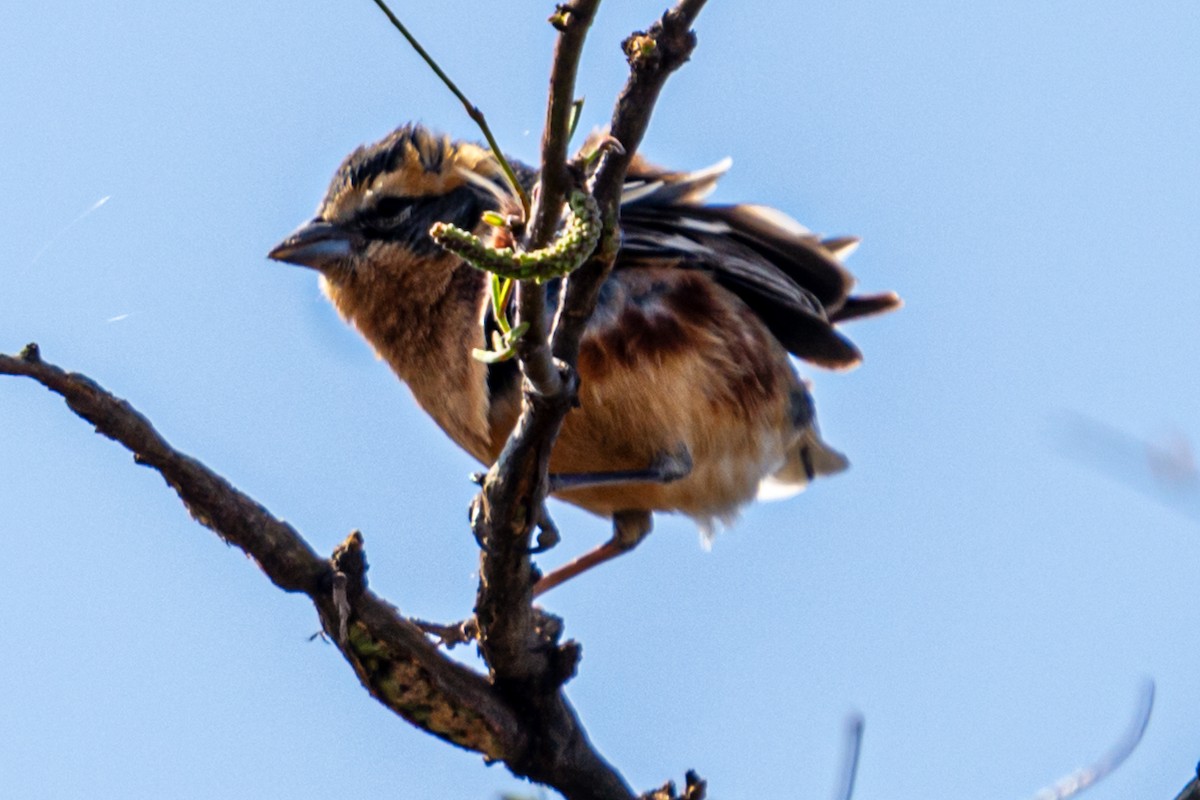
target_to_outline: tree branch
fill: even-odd
[[[562,205],[572,182],[566,164],[578,67],[585,39],[601,0],[579,0],[570,6],[562,6],[560,14],[556,15],[560,33],[555,48],[549,86],[546,121],[541,144],[541,163],[539,177],[539,195],[533,209],[529,234],[530,246],[525,249],[537,249],[549,243],[558,227]]]
[[[570,798],[633,798],[629,786],[593,749],[560,687],[574,672],[579,647],[572,642],[559,643],[559,624],[532,608],[532,587],[536,574],[530,560],[531,531],[539,521],[545,495],[550,454],[564,418],[576,398],[574,368],[562,370],[557,391],[539,391],[527,383],[521,417],[472,508],[472,528],[482,545],[479,593],[476,608],[480,647],[498,691],[517,709],[530,736],[530,752],[509,765],[519,774],[550,785]],[[553,354],[564,363],[574,366],[582,331],[593,310],[599,287],[610,271],[619,246],[618,210],[624,174],[649,122],[657,96],[670,73],[687,60],[696,42],[690,27],[704,0],[682,0],[647,32],[632,35],[625,45],[632,71],[613,115],[613,130],[624,152],[608,151],[597,175],[595,195],[602,208],[605,230],[600,249],[583,269],[568,278],[553,341]],[[577,18],[574,9],[563,18],[552,77],[547,129],[543,143],[543,185],[531,237],[548,237],[554,230],[569,177],[563,166],[576,65],[595,3],[586,3]],[[534,324],[542,319],[540,288],[535,292],[522,292],[522,320]],[[527,369],[546,370],[545,356],[538,354],[523,361]],[[541,347],[542,336],[532,337],[533,347]]]
[[[481,585],[478,608],[482,644],[495,678],[522,681],[545,670],[530,653],[530,633],[534,627],[531,606],[532,567],[528,555],[530,533],[545,495],[545,475],[552,443],[574,398],[574,387],[553,394],[527,391],[522,416],[488,477],[472,516],[475,532],[485,546],[481,561]],[[596,178],[596,200],[601,204],[605,228],[600,251],[580,270],[567,279],[566,300],[554,333],[554,356],[573,365],[583,328],[594,307],[596,293],[612,265],[619,243],[619,201],[624,175],[651,117],[655,100],[670,73],[686,61],[696,43],[690,27],[704,0],[682,0],[646,33],[636,33],[625,42],[632,72],[616,106],[612,126],[624,151],[608,150]],[[560,106],[547,117],[564,120],[563,137],[571,93],[552,82],[551,104]],[[577,58],[565,49],[569,27],[560,37],[558,57]],[[550,157],[566,149],[556,141],[545,150]],[[630,49],[629,41],[641,41],[636,53]]]
[[[1129,726],[1116,743],[1099,759],[1094,763],[1074,771],[1035,793],[1032,800],[1066,800],[1077,795],[1106,777],[1124,763],[1140,742],[1148,724],[1153,709],[1155,690],[1154,681],[1147,680],[1143,685],[1137,710]]]
[[[542,139],[539,179],[524,249],[528,251],[546,247],[558,229],[565,197],[572,186],[566,164],[578,67],[587,34],[601,0],[579,0],[574,5],[560,6],[552,20],[559,31],[552,62],[546,120]],[[545,289],[536,283],[523,281],[517,287],[518,322],[529,323],[529,330],[516,344],[524,371],[535,390],[543,394],[555,394],[562,391],[562,381],[550,354],[545,317]]]
[[[621,149],[609,148],[602,157],[593,184],[593,194],[599,204],[604,224],[601,242],[592,258],[568,279],[554,326],[552,349],[554,357],[574,368],[583,332],[595,306],[599,289],[611,270],[619,248],[619,204],[626,173],[647,129],[657,99],[668,77],[688,60],[697,42],[691,27],[707,0],[679,0],[676,6],[668,11],[645,32],[635,32],[622,43],[630,68],[630,75],[618,98],[610,125],[610,133],[621,145]]]
[[[360,536],[354,533],[340,549],[334,564],[318,556],[294,529],[195,459],[176,451],[138,411],[88,378],[42,361],[36,345],[30,344],[16,357],[0,353],[0,374],[29,377],[63,397],[72,411],[95,426],[96,431],[130,449],[137,463],[156,469],[176,492],[195,519],[253,558],[271,581],[285,591],[306,593],[316,606],[323,625],[372,695],[411,723],[436,736],[497,761],[528,749],[517,717],[482,677],[442,655],[414,624],[400,616],[394,608],[366,590]],[[334,579],[352,563],[357,564],[343,603],[337,602]]]

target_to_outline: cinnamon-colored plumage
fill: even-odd
[[[644,469],[665,455],[687,453],[693,468],[682,480],[602,484],[561,492],[559,497],[615,521],[622,545],[632,545],[649,529],[649,512],[674,511],[689,515],[708,533],[768,486],[773,494],[799,491],[815,476],[841,471],[847,461],[820,439],[807,386],[797,375],[788,353],[828,368],[850,368],[861,359],[856,348],[835,329],[835,322],[899,307],[895,294],[851,297],[852,277],[838,262],[857,240],[821,240],[778,211],[760,206],[710,206],[701,204],[728,163],[695,173],[669,173],[634,160],[622,204],[622,248],[582,340],[579,356],[580,406],[568,414],[550,460],[552,473],[601,473]],[[449,437],[486,465],[497,457],[520,412],[520,380],[514,363],[487,365],[470,357],[472,348],[483,347],[491,315],[487,276],[440,249],[428,236],[431,224],[443,220],[483,235],[488,229],[480,215],[504,205],[504,178],[489,151],[408,125],[350,155],[339,169],[315,217],[270,252],[270,258],[315,268],[339,313],[362,333]],[[558,281],[546,284],[549,304],[557,302]],[[519,166],[521,180],[533,183],[534,172]]]

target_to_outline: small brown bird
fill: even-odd
[[[578,351],[579,407],[568,414],[552,454],[551,472],[566,475],[636,475],[663,463],[688,464],[690,472],[676,480],[601,481],[555,493],[557,497],[615,521],[612,541],[539,581],[537,593],[633,546],[650,530],[651,511],[681,512],[695,520],[706,536],[755,497],[798,493],[813,477],[842,471],[848,462],[820,438],[807,385],[799,378],[787,353],[832,370],[854,367],[862,356],[835,324],[899,307],[897,295],[851,296],[854,279],[839,262],[858,244],[856,238],[820,239],[788,216],[764,206],[702,204],[730,163],[691,173],[664,171],[636,159],[629,172],[621,209],[622,246]],[[409,124],[349,155],[336,173],[316,215],[272,250],[269,258],[316,269],[333,304],[410,388],[419,404],[456,443],[485,465],[495,461],[516,421],[521,403],[520,376],[514,361],[486,364],[471,357],[471,349],[485,346],[494,327],[487,276],[439,247],[428,235],[432,223],[445,221],[485,236],[484,211],[504,209],[507,191],[503,174],[490,151]],[[535,171],[515,164],[521,182],[532,187]],[[558,302],[558,280],[546,284],[549,305]]]

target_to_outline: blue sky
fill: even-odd
[[[915,7],[867,1],[847,4],[714,3],[701,15],[695,59],[669,83],[643,152],[666,165],[696,168],[734,157],[715,199],[775,204],[819,232],[865,238],[850,262],[867,290],[897,289],[908,302],[902,313],[851,328],[868,360],[853,374],[810,373],[826,438],[850,455],[854,469],[790,502],[753,507],[705,553],[687,521],[667,518],[636,554],[546,598],[585,652],[570,693],[598,746],[643,790],[696,767],[719,797],[827,796],[835,781],[843,717],[856,709],[867,719],[857,798],[1022,797],[1102,752],[1128,723],[1144,676],[1158,681],[1158,704],[1140,750],[1090,798],[1174,797],[1200,757],[1195,578],[1200,542],[1195,494],[1158,492],[1134,444],[1115,465],[1071,458],[1070,412],[1155,444],[1200,436],[1197,252],[1200,248],[1200,7],[1193,3],[925,3]],[[470,121],[370,3],[168,4],[145,2],[11,7],[0,30],[0,251],[0,350],[38,340],[47,359],[87,373],[146,412],[168,439],[224,474],[328,551],[353,527],[365,532],[374,587],[411,615],[451,621],[471,609],[477,553],[464,522],[472,462],[449,443],[321,297],[313,274],[266,261],[266,250],[311,213],[343,154],[411,118],[474,139]],[[0,502],[10,561],[0,594],[0,776],[7,797],[329,797],[352,775],[360,797],[489,798],[524,784],[406,726],[369,699],[331,646],[308,641],[318,624],[307,602],[275,591],[248,560],[191,521],[164,483],[30,382],[0,380]],[[552,36],[546,5],[440,2],[396,9],[487,114],[502,144],[520,158],[535,158]],[[605,121],[625,68],[616,44],[662,9],[642,0],[603,8],[581,71],[586,127]],[[547,564],[589,548],[608,535],[603,523],[559,506],[565,540]]]

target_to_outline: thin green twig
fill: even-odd
[[[518,180],[514,171],[499,146],[487,123],[482,111],[472,103],[396,16],[383,0],[372,0],[380,9],[420,56],[464,106],[467,113],[479,127],[514,191],[520,200],[523,212],[523,219],[528,220],[530,215],[530,201],[528,195]]]
[[[568,142],[573,138],[582,115],[584,103],[584,98],[577,98],[572,104],[568,125],[567,138]]]
[[[493,315],[502,334],[508,334],[511,330],[511,325],[508,319],[507,306],[513,284],[511,279],[491,273],[489,276],[490,280],[490,291]]]

